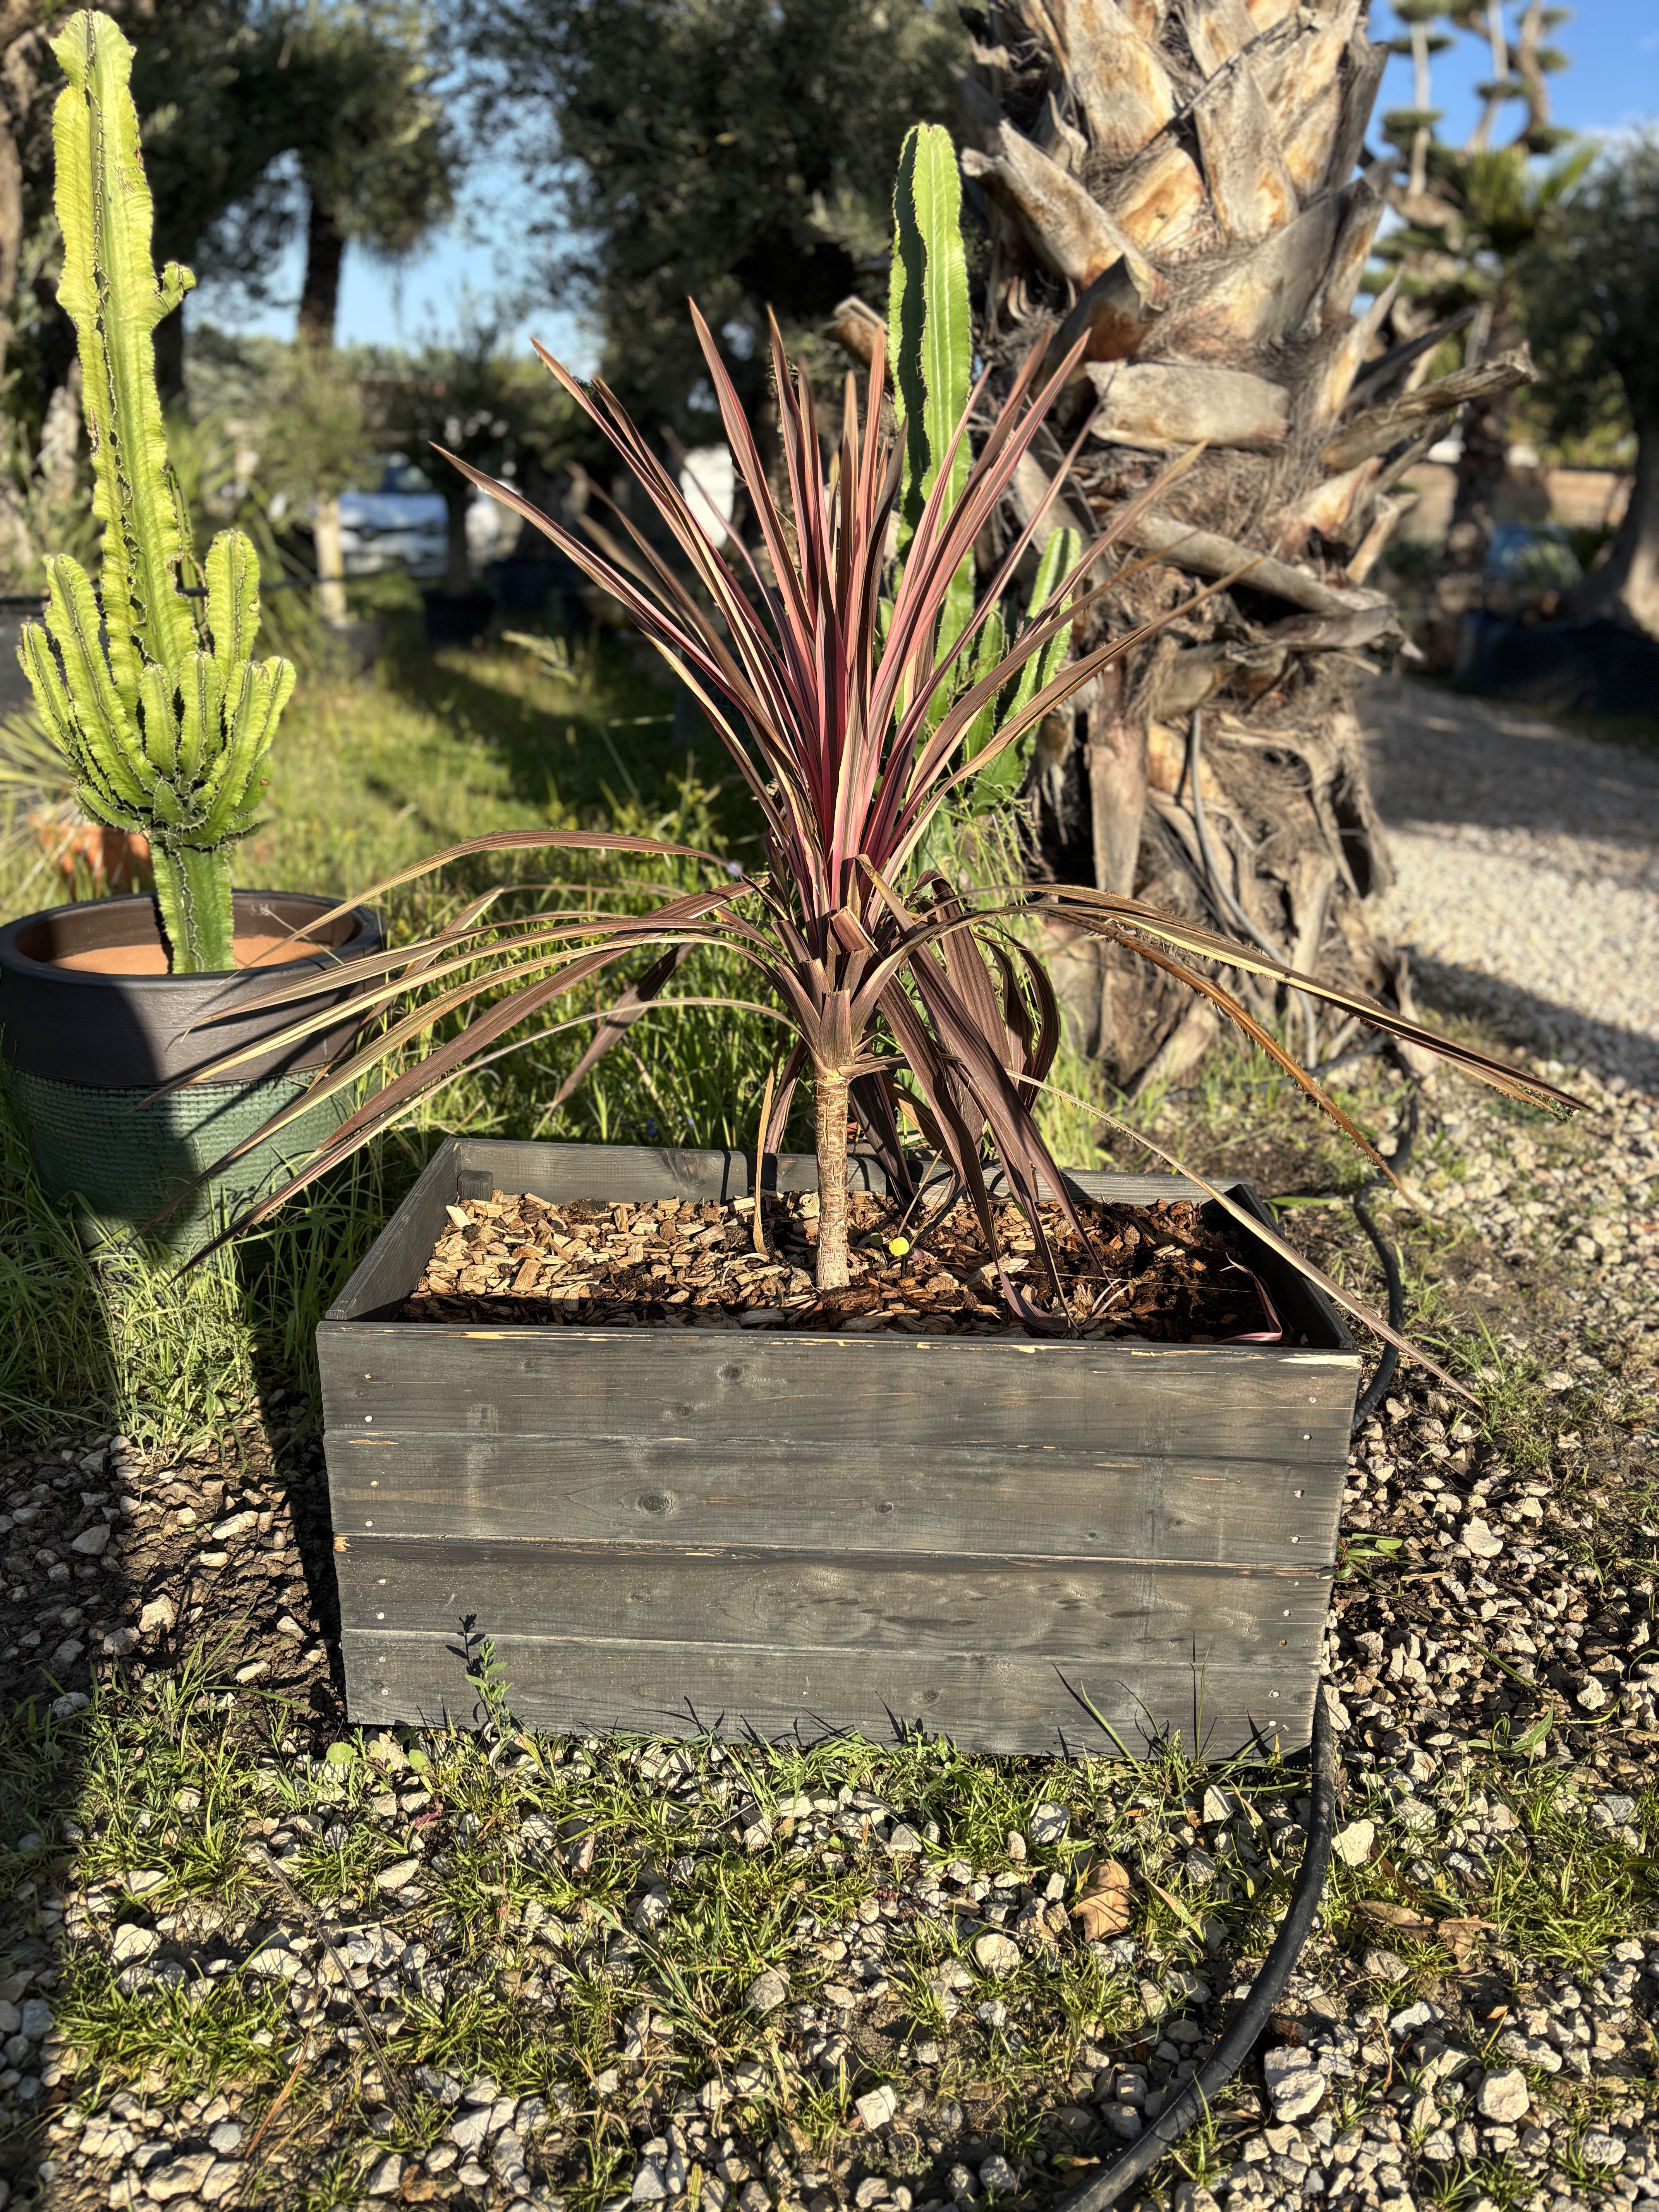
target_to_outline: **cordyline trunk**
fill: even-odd
[[[1607,550],[1607,557],[1571,595],[1568,612],[1577,619],[1608,618],[1634,626],[1659,639],[1659,420],[1638,421],[1637,466],[1626,512]]]
[[[848,1078],[819,1073],[815,1079],[815,1136],[818,1182],[819,1217],[816,1280],[819,1291],[846,1287],[849,1280],[848,1232],[848,1135],[849,1085]]]
[[[1370,362],[1381,317],[1352,312],[1384,202],[1384,167],[1353,173],[1386,55],[1365,38],[1360,0],[994,0],[960,90],[965,171],[981,185],[991,244],[978,331],[983,352],[1006,375],[1047,331],[1059,349],[1087,328],[1088,356],[1043,455],[1053,468],[1090,404],[1100,410],[1055,520],[1097,529],[1178,452],[1203,441],[1203,456],[1130,533],[1139,550],[1168,558],[1114,595],[1107,623],[1124,629],[1253,562],[1250,576],[1108,671],[1082,702],[1046,724],[1036,751],[1033,861],[1055,880],[1082,881],[1255,936],[1303,968],[1389,995],[1395,963],[1370,926],[1364,902],[1391,880],[1352,702],[1362,649],[1393,634],[1390,604],[1366,581],[1401,511],[1390,491],[1447,419],[1422,392],[1408,397],[1411,362]],[[1124,1083],[1185,1073],[1217,1030],[1211,1008],[1118,949],[1082,939],[1055,946],[1056,976],[1085,1044]],[[1045,476],[1027,463],[1005,534],[1044,492]]]

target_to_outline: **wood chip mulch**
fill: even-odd
[[[821,1295],[815,1286],[817,1194],[764,1200],[761,1249],[757,1249],[752,1203],[554,1204],[531,1195],[499,1192],[448,1207],[450,1224],[398,1317],[418,1322],[747,1328],[850,1334],[1024,1334],[1024,1325],[1007,1310],[983,1236],[965,1201],[918,1235],[916,1224],[884,1198],[853,1194],[851,1285]],[[1283,1342],[1279,1324],[1230,1227],[1213,1224],[1194,1200],[1087,1207],[1092,1257],[1054,1206],[1042,1209],[1073,1335],[1200,1343],[1243,1337]],[[1054,1315],[1057,1303],[1028,1224],[1012,1204],[997,1208],[998,1237],[1010,1272],[1035,1307]]]

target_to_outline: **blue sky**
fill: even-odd
[[[479,302],[522,284],[526,272],[513,258],[531,210],[527,189],[512,171],[493,164],[477,172],[467,191],[461,220],[440,234],[409,266],[392,270],[349,248],[343,273],[338,335],[344,343],[415,344],[424,333],[453,331],[470,298]],[[1570,58],[1571,67],[1553,80],[1555,119],[1571,129],[1606,133],[1659,118],[1659,21],[1650,0],[1586,0],[1553,37]],[[1463,137],[1478,109],[1471,88],[1487,73],[1485,46],[1462,37],[1455,48],[1435,58],[1435,103],[1446,112],[1442,133],[1455,140]],[[532,332],[579,369],[590,364],[590,347],[573,317],[546,308],[526,314],[516,326],[519,336]],[[197,297],[196,313],[223,323],[292,336],[293,306],[250,313],[207,285]],[[1412,104],[1409,64],[1397,60],[1391,66],[1376,110]],[[275,289],[297,299],[300,270],[297,248]],[[1385,0],[1375,0],[1372,35],[1389,36],[1395,26]]]

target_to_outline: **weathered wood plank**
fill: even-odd
[[[1018,1550],[1048,1558],[1126,1558],[1261,1566],[1326,1565],[1334,1555],[1343,1470],[1230,1459],[1109,1459],[1098,1451],[1066,1455],[1035,1442],[1007,1449],[896,1453],[884,1443],[755,1442],[737,1455],[723,1439],[397,1433],[368,1431],[328,1439],[335,1526],[354,1534],[371,1521],[376,1536],[489,1540],[657,1541],[988,1555]]]
[[[453,1139],[439,1148],[328,1311],[327,1321],[362,1318],[395,1309],[409,1294],[430,1257],[433,1246],[446,1224],[445,1206],[457,1196],[460,1147]]]
[[[669,1196],[722,1201],[750,1194],[754,1156],[740,1152],[556,1145],[464,1139],[451,1139],[440,1149],[373,1250],[329,1310],[329,1322],[364,1319],[398,1304],[413,1288],[442,1224],[444,1204],[456,1198],[485,1195],[493,1188],[522,1191],[557,1201],[640,1202]],[[1286,1318],[1317,1344],[1349,1347],[1350,1340],[1333,1307],[1274,1255],[1262,1247],[1255,1264]],[[1187,1178],[1079,1171],[1066,1179],[1083,1195],[1104,1201],[1143,1204],[1202,1195]],[[787,1155],[768,1162],[768,1188],[806,1191],[816,1187],[816,1163],[810,1155]],[[848,1164],[853,1188],[880,1190],[885,1186],[878,1164],[860,1156]],[[1221,1185],[1255,1212],[1260,1205],[1246,1184]]]
[[[1322,1348],[787,1335],[666,1328],[439,1327],[383,1319],[416,1280],[450,1200],[503,1188],[555,1199],[728,1198],[749,1192],[750,1157],[456,1140],[443,1147],[318,1333],[352,1717],[421,1719],[471,1707],[455,1638],[465,1619],[496,1641],[520,1721],[539,1728],[786,1733],[921,1723],[982,1749],[1033,1753],[1103,1738],[1073,1693],[1085,1692],[1126,1741],[1169,1728],[1231,1753],[1265,1729],[1299,1745],[1309,1729],[1358,1355],[1330,1306],[1269,1254],[1258,1267],[1284,1317]],[[1075,1176],[1087,1196],[1141,1202],[1195,1194],[1174,1177]],[[781,1188],[811,1188],[812,1161],[776,1162]]]
[[[787,1336],[763,1332],[559,1327],[487,1329],[416,1323],[323,1324],[323,1400],[328,1431],[558,1435],[599,1439],[721,1440],[738,1456],[755,1446],[796,1443],[933,1453],[960,1448],[1005,1452],[1035,1443],[1107,1459],[1239,1457],[1313,1469],[1344,1457],[1358,1354],[1238,1346],[1180,1346],[1012,1339]]]
[[[936,1657],[1021,1656],[1066,1664],[1098,1660],[1130,1669],[1200,1662],[1224,1653],[1228,1665],[1303,1663],[1321,1635],[1330,1586],[1328,1572],[1217,1568],[1134,1560],[1063,1562],[1015,1555],[975,1560],[944,1553],[890,1559],[879,1553],[779,1552],[749,1547],[434,1541],[386,1538],[359,1532],[336,1558],[343,1626],[405,1632],[452,1631],[471,1617],[483,1632],[578,1641],[628,1641]]]
[[[1214,1757],[1305,1746],[1310,1733],[1315,1672],[1305,1662],[1273,1680],[1260,1668],[1176,1666],[1127,1673],[1097,1659],[1063,1672],[1048,1663],[984,1656],[944,1665],[904,1655],[878,1664],[870,1656],[690,1648],[616,1640],[585,1646],[504,1633],[494,1639],[514,1719],[526,1728],[559,1733],[814,1739],[852,1730],[888,1742],[906,1729],[921,1729],[999,1755],[1137,1752],[1166,1732]],[[348,1630],[342,1640],[349,1708],[356,1723],[473,1725],[480,1719],[455,1637]],[[1109,1735],[1086,1708],[1085,1698],[1115,1735]]]

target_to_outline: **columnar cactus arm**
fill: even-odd
[[[211,637],[214,658],[223,685],[228,687],[234,665],[252,659],[259,625],[259,564],[251,540],[239,532],[220,532],[210,549],[205,563],[208,629]]]
[[[204,652],[188,656],[180,672],[179,686],[182,706],[178,774],[182,783],[194,785],[210,753],[217,750],[221,738],[223,690],[220,670],[213,656]]]
[[[47,624],[62,660],[64,689],[76,732],[68,749],[81,776],[120,803],[142,811],[149,806],[154,779],[136,735],[137,699],[131,712],[118,692],[100,642],[98,607],[86,573],[69,556],[58,556],[46,562],[51,601]],[[31,624],[25,633],[25,646],[38,647],[37,659],[50,660],[45,634]]]
[[[179,585],[198,586],[185,502],[168,457],[154,368],[154,329],[194,279],[171,264],[158,282],[151,257],[152,211],[128,81],[133,51],[109,17],[86,12],[73,17],[53,47],[70,82],[54,112],[58,209],[65,248],[59,300],[76,321],[94,484],[94,514],[104,524],[100,599],[72,560],[50,560],[50,632],[27,625],[19,651],[43,714],[76,771],[82,806],[96,820],[149,836],[163,927],[176,973],[229,968],[234,961],[228,846],[252,829],[264,762],[295,678],[287,662],[252,660],[259,621],[258,556],[245,536],[222,532],[207,555],[204,622]]]
[[[128,711],[137,709],[143,659],[172,667],[197,641],[190,605],[177,592],[177,566],[186,549],[155,374],[153,332],[194,281],[190,273],[169,263],[158,284],[151,256],[152,207],[129,81],[134,50],[108,16],[84,11],[73,17],[52,48],[70,82],[54,112],[57,199],[65,260],[58,297],[76,323],[88,435],[94,456],[94,514],[104,523],[102,597],[111,668]]]
[[[943,126],[922,125],[912,128],[902,149],[894,198],[895,229],[889,301],[889,359],[897,409],[905,422],[904,479],[900,504],[899,552],[902,556],[968,405],[972,383],[972,327],[966,261],[960,227],[960,182],[954,145]],[[970,557],[957,574],[940,619],[937,649],[941,656],[952,646],[973,613],[973,569]],[[956,498],[966,482],[973,455],[965,435],[957,441],[951,460],[951,494]]]
[[[295,679],[292,665],[284,660],[274,659],[258,664],[244,663],[236,672],[240,691],[226,700],[226,719],[231,739],[207,781],[204,795],[209,810],[202,834],[204,840],[237,837],[252,826],[263,769],[282,713]]]

